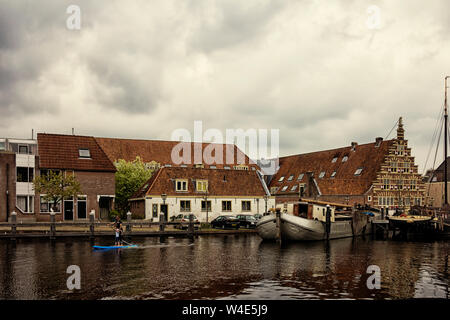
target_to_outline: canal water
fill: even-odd
[[[93,251],[89,241],[78,239],[51,241],[21,239],[15,244],[8,240],[0,240],[0,299],[381,299],[428,298],[449,298],[449,242],[411,242],[377,241],[362,238],[334,240],[329,242],[295,243],[279,246],[274,243],[265,243],[255,234],[200,236],[193,242],[188,239],[170,238],[163,240],[153,237],[134,239],[139,248],[104,251]],[[67,267],[75,264],[81,269],[81,289],[72,291],[67,290]],[[379,266],[381,289],[369,289],[366,282],[373,283],[367,270],[370,265]],[[96,244],[111,245],[109,239],[96,239]]]

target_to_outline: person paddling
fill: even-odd
[[[122,230],[123,232],[122,225],[122,221],[121,221],[119,216],[117,215],[115,220],[112,224],[115,231],[115,245],[117,246],[121,246],[122,244]]]

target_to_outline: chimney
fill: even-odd
[[[351,142],[351,151],[355,151],[356,150],[356,146],[359,144],[356,142]]]
[[[380,146],[382,141],[383,141],[383,138],[381,137],[376,137],[375,142],[376,140],[375,147],[379,147]]]

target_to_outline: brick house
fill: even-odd
[[[36,167],[38,159],[37,154],[37,144],[36,140],[30,139],[16,139],[0,138],[0,221],[5,222],[9,220],[11,212],[16,211],[18,220],[27,221],[35,221],[35,214],[39,205],[35,202],[36,197],[32,183],[36,171]]]
[[[342,148],[283,157],[279,159],[279,171],[271,177],[269,186],[272,194],[276,196],[277,203],[295,202],[300,198],[308,198],[346,204],[366,204],[379,208],[387,208],[391,210],[398,208],[408,209],[413,205],[422,205],[424,198],[424,187],[417,167],[405,140],[402,119],[400,117],[396,139],[384,141],[380,138],[376,138],[375,142],[359,145],[355,141],[348,146]]]
[[[130,200],[132,214],[159,222],[159,213],[165,214],[166,220],[181,213],[193,213],[201,221],[206,221],[208,211],[208,222],[220,215],[234,215],[244,213],[253,214],[262,213],[275,205],[275,199],[271,196],[263,178],[258,171],[194,168],[196,167],[161,167],[153,175]],[[161,199],[163,194],[167,196],[166,200]]]
[[[59,206],[56,216],[58,220],[83,220],[88,218],[88,213],[94,209],[96,219],[108,220],[110,211],[114,208],[115,188],[115,176],[116,168],[97,143],[94,137],[69,135],[49,134],[38,133],[37,137],[39,152],[39,169],[41,174],[48,170],[57,171],[73,175],[81,185],[81,195],[74,199],[65,199]],[[51,204],[47,203],[40,197],[39,213],[41,218],[48,217]]]

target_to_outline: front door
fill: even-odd
[[[64,220],[73,220],[74,217],[73,212],[73,201],[69,201],[65,200],[64,203]]]
[[[106,220],[110,217],[109,216],[111,209],[111,198],[109,197],[100,197],[99,201],[100,217],[102,220]]]

